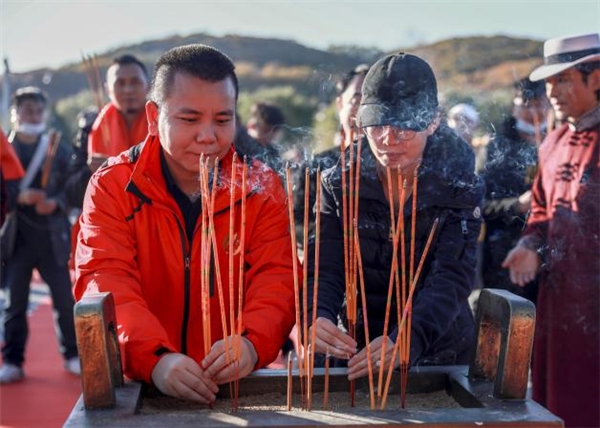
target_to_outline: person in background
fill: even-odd
[[[114,59],[106,74],[106,87],[110,101],[100,112],[92,127],[88,141],[88,168],[93,172],[110,156],[115,156],[144,140],[148,132],[146,118],[144,112],[144,107],[148,90],[148,77],[145,65],[133,55],[126,54]]]
[[[88,164],[88,139],[94,122],[98,116],[98,112],[97,108],[92,106],[86,108],[79,112],[77,119],[77,133],[73,141],[73,153],[69,170],[69,177],[65,186],[66,195],[70,207],[80,211],[83,204],[83,200],[86,188],[93,171]]]
[[[285,116],[279,106],[268,102],[257,102],[251,108],[251,116],[247,123],[246,128],[249,136],[255,140],[258,144],[249,155],[254,157],[276,171],[281,171],[284,163],[282,159],[283,148],[283,131],[286,121]]]
[[[545,87],[542,81],[531,82],[528,78],[523,78],[515,84],[515,91],[511,116],[506,119],[499,133],[492,138],[488,146],[488,159],[481,174],[486,184],[486,194],[483,211],[486,231],[483,247],[483,282],[485,287],[506,289],[535,302],[537,293],[537,281],[533,281],[523,288],[512,284],[507,270],[502,267],[503,260],[519,239],[525,224],[531,201],[531,186],[537,170],[537,152],[540,140],[545,135],[548,112],[550,105],[545,93]]]
[[[11,112],[14,128],[8,138],[27,172],[21,183],[17,199],[17,215],[18,225],[16,246],[12,255],[3,268],[2,278],[6,291],[7,305],[3,316],[4,330],[4,342],[2,353],[4,363],[0,369],[0,384],[6,384],[22,380],[25,375],[23,368],[25,349],[28,336],[27,313],[32,272],[36,268],[50,289],[55,316],[56,330],[66,370],[74,374],[81,374],[75,335],[73,312],[74,300],[71,290],[71,281],[67,263],[70,251],[68,209],[64,193],[64,188],[70,155],[67,146],[59,145],[52,162],[48,156],[46,129],[47,111],[47,97],[38,87],[25,87],[17,90],[13,96]],[[34,174],[29,186],[22,188],[30,170]],[[43,177],[46,169],[50,172],[45,183]],[[35,168],[36,158],[41,160]]]
[[[339,132],[335,135],[334,147],[318,154],[314,158],[314,163],[319,166],[323,171],[335,165],[338,161],[340,157],[340,150],[348,147],[353,141],[359,137],[356,122],[356,114],[362,98],[362,85],[365,77],[369,69],[369,65],[365,64],[360,64],[343,76],[336,84],[336,89],[337,95],[335,100],[335,104],[339,119]]]
[[[483,140],[476,138],[475,134],[480,122],[479,112],[471,105],[466,103],[459,103],[451,108],[448,112],[447,117],[448,126],[452,129],[464,140],[470,145],[474,152],[475,156],[475,169],[477,173],[481,170],[486,157],[486,145],[481,143]]]
[[[78,300],[88,293],[110,292],[114,295],[124,373],[129,378],[153,383],[164,394],[201,403],[213,402],[219,385],[247,375],[252,371],[265,366],[275,359],[295,322],[293,265],[285,193],[277,174],[256,162],[250,162],[245,196],[244,249],[234,248],[233,270],[245,269],[244,283],[240,285],[236,274],[233,286],[234,296],[238,296],[238,287],[243,287],[243,332],[240,355],[235,361],[227,361],[225,342],[235,339],[222,329],[220,307],[216,292],[210,297],[210,326],[203,325],[201,274],[202,261],[212,259],[202,255],[202,202],[198,179],[201,155],[209,158],[209,168],[219,159],[219,174],[214,205],[215,258],[219,261],[223,290],[228,290],[230,194],[238,84],[233,62],[220,51],[205,45],[194,44],[171,49],[160,57],[155,66],[150,100],[146,105],[149,134],[145,142],[111,159],[93,175],[85,195],[76,259],[76,296]],[[235,206],[240,208],[242,164],[237,162],[235,172],[237,176]],[[240,245],[241,212],[236,208],[234,243]],[[210,332],[212,349],[206,353],[203,344],[206,330]],[[229,309],[229,292],[223,294],[225,307]],[[156,236],[161,236],[161,245],[156,245]]]
[[[418,206],[415,235],[417,264],[436,217],[440,222],[417,285],[412,305],[412,320],[410,365],[467,364],[474,346],[474,323],[468,300],[474,285],[476,240],[480,230],[480,206],[483,195],[483,185],[474,173],[474,157],[470,147],[443,123],[440,116],[436,79],[430,66],[417,56],[398,52],[380,59],[369,69],[362,86],[362,98],[357,114],[357,122],[364,136],[362,153],[357,225],[362,256],[369,334],[374,365],[378,363],[381,347],[386,342],[386,366],[390,366],[394,342],[397,338],[397,316],[390,316],[388,334],[383,335],[390,270],[392,264],[393,244],[391,238],[390,203],[394,208],[397,218],[400,209],[404,211],[405,224],[411,225],[412,212],[413,178],[418,174]],[[347,360],[349,379],[367,375],[366,341],[362,321],[357,322],[355,339],[337,327],[338,317],[345,318],[344,230],[342,212],[341,171],[350,165],[326,170],[322,178],[320,269],[317,308],[312,307],[315,267],[315,241],[311,238],[308,254],[308,317],[311,324],[312,314],[316,310],[316,323],[310,330],[316,329],[315,352]],[[405,204],[400,206],[398,187],[398,167],[407,181]],[[391,314],[397,314],[396,297],[392,296]],[[392,191],[389,195],[387,167],[390,171]],[[410,233],[406,233],[406,248],[410,248]],[[363,314],[359,308],[358,320],[362,320]],[[356,307],[362,308],[360,297]]]
[[[600,290],[599,283],[600,261],[600,203],[600,145],[598,141],[600,133],[600,37],[597,33],[549,39],[544,44],[544,63],[529,75],[531,81],[545,80],[546,92],[558,120],[564,123],[547,135],[539,150],[539,168],[532,187],[531,212],[520,240],[504,260],[503,266],[509,269],[511,281],[522,287],[538,277],[539,283],[532,369],[533,399],[564,420],[566,427],[600,427],[600,414],[598,410],[600,399]]]

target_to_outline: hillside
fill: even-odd
[[[246,94],[267,94],[279,100],[287,94],[302,97],[295,104],[309,104],[298,113],[289,112],[294,126],[310,126],[316,108],[331,103],[336,78],[360,63],[372,62],[383,55],[381,50],[349,46],[333,47],[326,51],[310,48],[291,40],[271,39],[231,35],[217,37],[201,33],[185,37],[176,36],[124,46],[106,52],[96,53],[102,77],[113,58],[124,53],[131,53],[139,57],[151,71],[158,56],[172,47],[192,43],[204,43],[218,48],[230,56],[236,64],[242,92]],[[501,104],[506,100],[513,83],[530,72],[532,68],[542,61],[542,42],[504,36],[484,37],[454,38],[427,45],[408,48],[400,46],[394,51],[404,51],[416,54],[429,61],[439,80],[438,85],[442,100],[449,103],[466,100],[480,106],[483,112],[494,110],[492,96]],[[11,75],[11,88],[34,85],[42,87],[56,103],[61,103],[64,111],[60,113],[67,129],[71,127],[76,110],[89,102],[87,78],[80,63],[74,63],[55,69],[40,69]],[[241,98],[240,112],[248,109],[243,100],[250,102],[252,95]],[[275,88],[288,88],[281,91]]]

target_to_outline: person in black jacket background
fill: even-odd
[[[407,180],[404,209],[406,250],[410,248],[410,234],[413,174],[417,174],[418,182],[415,242],[415,267],[419,260],[436,217],[440,220],[413,296],[410,365],[467,364],[475,345],[473,316],[467,300],[474,286],[476,260],[475,251],[481,224],[480,206],[483,196],[483,184],[474,173],[474,156],[469,146],[440,120],[436,79],[429,65],[414,55],[399,53],[384,57],[372,66],[365,79],[362,89],[363,95],[357,118],[363,133],[358,216],[357,221],[367,301],[368,327],[375,365],[378,361],[382,345],[386,341],[386,366],[390,365],[393,346],[397,336],[396,296],[393,296],[387,336],[383,336],[386,304],[393,250],[391,238],[390,200],[394,201],[397,219],[399,203],[397,176],[399,169]],[[360,298],[355,340],[337,326],[338,318],[345,322],[345,280],[344,265],[341,172],[339,165],[324,172],[322,178],[322,193],[318,295],[316,326],[316,337],[313,348],[316,352],[347,360],[349,379],[367,375],[365,340]],[[312,321],[315,241],[311,240],[308,255],[308,319]],[[393,184],[392,197],[388,193],[388,166]]]
[[[546,133],[548,112],[550,105],[545,93],[544,81],[532,82],[527,78],[523,78],[515,86],[512,114],[504,123],[501,131],[490,142],[488,148],[488,159],[482,173],[486,186],[486,193],[483,212],[486,230],[483,248],[482,274],[484,287],[505,289],[529,299],[535,303],[537,292],[537,281],[533,281],[523,288],[510,282],[509,272],[501,266],[507,254],[517,243],[524,227],[531,200],[531,188],[537,169],[538,147]]]

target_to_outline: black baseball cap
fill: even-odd
[[[435,117],[438,109],[437,84],[435,76],[430,66],[423,60],[417,56],[400,52],[380,59],[371,67],[365,78],[362,88],[362,100],[357,115],[358,121],[361,127],[380,125],[389,125],[408,130],[421,131],[425,130]]]

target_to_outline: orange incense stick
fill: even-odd
[[[373,364],[370,343],[367,309],[363,270],[359,239],[358,237],[358,233],[355,233],[355,246],[357,261],[361,295],[362,307],[363,311],[364,329],[367,353],[368,375],[370,394],[370,400],[371,410],[375,410],[375,396],[373,376]],[[383,368],[383,358],[381,361],[382,366]]]
[[[385,338],[388,334],[389,320],[390,316],[394,282],[397,260],[397,237],[395,223],[393,186],[391,170],[388,166],[386,170],[388,194],[390,213],[390,236],[392,239],[392,259],[385,311],[383,330],[382,334]],[[378,397],[381,397],[383,380],[383,374],[385,367],[385,357],[387,345],[385,339],[382,343],[380,358],[380,362],[377,393]]]
[[[407,321],[405,325],[405,329],[406,333],[404,337],[405,341],[404,351],[401,355],[400,359],[402,364],[401,369],[401,393],[402,407],[404,407],[405,395],[408,373],[408,365],[410,349],[410,331],[412,307],[412,301],[407,301],[406,305],[408,312]],[[410,266],[410,283],[412,283],[414,275],[414,265],[415,243],[418,194],[418,175],[419,165],[417,165],[413,173],[412,207],[411,230]]]
[[[288,355],[287,364],[287,411],[291,411],[292,409],[293,382],[292,371],[292,351],[289,351]]]
[[[329,373],[330,359],[329,350],[327,350],[325,362],[324,373],[324,385],[323,406],[323,410],[327,410],[328,408],[329,383]]]
[[[200,189],[202,201],[201,217],[202,219],[201,246],[201,301],[203,332],[203,336],[204,354],[207,355],[210,351],[209,310],[209,287],[208,285],[209,279],[208,275],[209,263],[207,263],[207,257],[209,257],[209,252],[207,248],[208,234],[208,210],[207,177],[206,173],[207,169],[203,155],[200,156]]]
[[[297,333],[297,342],[299,346],[302,346],[301,334],[302,332],[301,315],[301,307],[299,299],[300,291],[298,279],[298,265],[297,246],[295,230],[294,208],[291,171],[288,163],[285,169],[286,174],[287,196],[288,213],[290,228],[290,233],[292,252],[292,262],[294,282],[294,289]],[[299,374],[302,379],[303,373],[303,362],[299,355],[298,361],[299,365]]]
[[[340,145],[341,163],[342,200],[342,219],[343,237],[344,259],[344,270],[347,305],[347,317],[349,321],[352,317],[351,311],[350,282],[349,267],[350,263],[349,259],[348,236],[348,222],[347,199],[346,167],[346,158],[344,144]]]
[[[439,222],[439,218],[436,218],[431,229],[415,275],[410,287],[409,294],[407,300],[407,304],[404,309],[401,321],[399,327],[399,331],[401,330],[406,322],[411,301],[425,260],[427,256],[429,249]],[[386,401],[394,365],[395,364],[390,364],[388,371],[383,397],[381,404],[381,409],[385,408]],[[395,361],[400,345],[400,341],[399,340],[393,350],[392,361]]]
[[[232,341],[232,352],[234,361],[239,361],[235,358],[238,354],[238,342],[235,336],[235,305],[234,282],[234,244],[235,238],[234,231],[235,209],[235,186],[236,168],[237,154],[235,151],[233,154],[231,166],[230,191],[229,212],[228,250],[228,268],[229,314],[229,326],[230,328],[229,335]],[[237,386],[235,381],[230,384],[232,411],[236,411]],[[224,331],[224,335],[228,334]]]
[[[224,339],[225,353],[226,362],[229,366],[231,362],[230,350],[233,344],[227,339],[228,326],[227,325],[227,312],[224,301],[224,293],[220,268],[220,264],[218,250],[218,245],[216,239],[216,235],[214,221],[214,209],[217,190],[219,160],[217,158],[214,163],[212,187],[210,194],[210,205],[208,211],[209,233],[209,237],[212,248],[212,253],[214,257],[214,266],[217,292],[219,304],[222,331]]]
[[[303,329],[302,333],[304,366],[306,369],[306,404],[309,406],[311,384],[310,367],[310,359],[307,353],[309,344],[308,341],[308,299],[308,264],[306,260],[308,247],[309,225],[309,214],[310,206],[309,202],[310,184],[309,168],[305,168],[305,175],[304,213],[303,234],[303,247],[304,251],[303,264],[303,287],[302,291],[303,301]]]
[[[316,173],[315,218],[315,249],[313,294],[312,315],[312,319],[311,344],[314,344],[316,339],[316,324],[318,300],[319,278],[320,241],[320,222],[321,218],[320,214],[321,204],[321,171],[319,166]],[[310,359],[311,375],[314,371],[314,347]],[[307,192],[309,186],[307,181]],[[311,390],[312,388],[312,379],[311,381]]]
[[[246,215],[246,201],[248,168],[247,159],[244,155],[242,171],[242,191],[240,211],[241,215],[241,219],[239,245],[239,268],[238,291],[237,339],[238,343],[236,351],[236,360],[239,361],[241,357],[241,346],[243,327],[243,311],[245,280],[244,278],[245,247]],[[239,393],[239,365],[238,363],[235,384],[235,393],[236,409]]]

